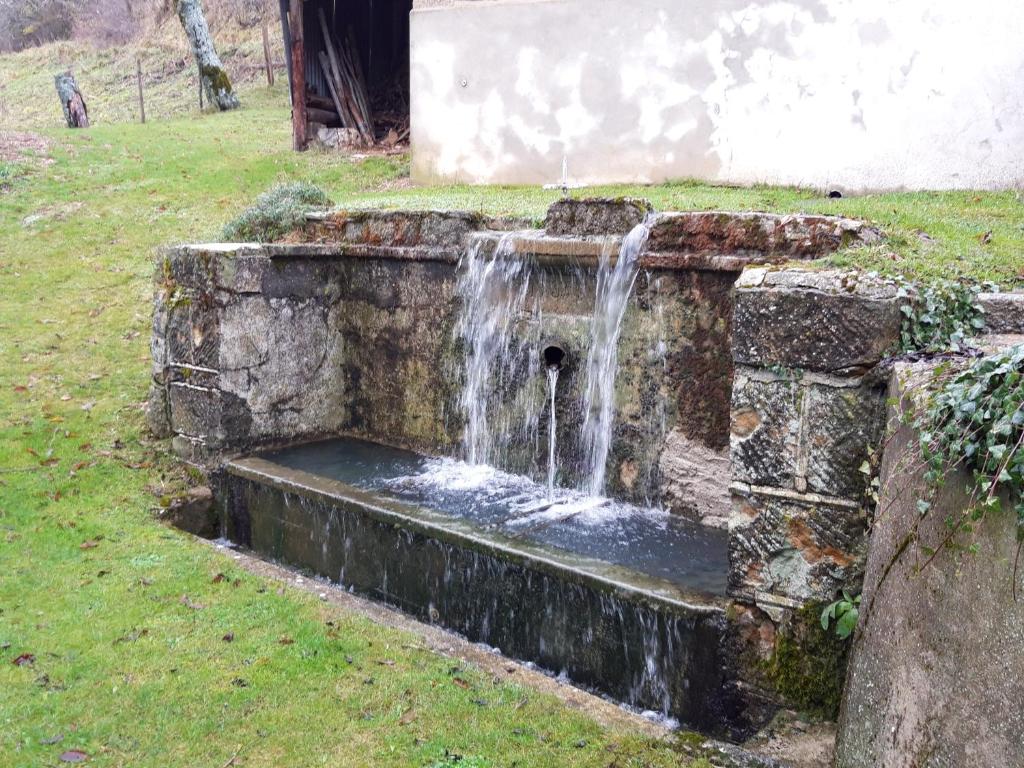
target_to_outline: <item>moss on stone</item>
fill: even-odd
[[[778,634],[773,655],[765,664],[766,678],[777,693],[794,707],[809,714],[834,719],[838,716],[846,671],[849,643],[824,630],[819,619],[823,604],[814,602],[795,612]]]

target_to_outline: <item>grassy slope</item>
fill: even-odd
[[[155,495],[174,481],[170,463],[142,435],[141,403],[146,393],[152,249],[160,243],[203,236],[274,180],[311,176],[339,193],[358,194],[402,173],[402,162],[374,160],[358,165],[328,157],[291,154],[283,92],[249,91],[246,112],[139,125],[100,125],[87,132],[45,131],[53,140],[53,165],[22,164],[25,171],[0,199],[0,741],[0,766],[51,765],[65,748],[83,748],[95,765],[224,765],[241,746],[240,765],[423,765],[442,759],[446,751],[481,757],[480,765],[670,765],[677,759],[670,747],[608,732],[551,699],[509,684],[497,684],[471,669],[453,672],[451,661],[414,649],[404,635],[337,612],[300,594],[284,593],[234,569],[229,560],[150,520]],[[15,666],[10,662],[22,653],[35,654],[34,666]],[[41,743],[61,734],[60,744]]]
[[[408,638],[352,617],[331,615],[324,605],[233,571],[230,561],[149,520],[154,495],[175,482],[172,464],[143,436],[141,406],[147,388],[151,250],[161,243],[207,237],[265,187],[278,180],[305,178],[321,184],[342,204],[449,206],[539,216],[553,195],[536,189],[407,189],[403,158],[356,162],[320,154],[291,154],[284,89],[242,88],[246,110],[228,115],[190,116],[192,89],[183,70],[155,88],[150,124],[112,123],[132,116],[132,85],[114,75],[135,59],[132,50],[84,55],[75,63],[98,125],[85,133],[62,130],[49,75],[71,55],[62,45],[0,59],[2,127],[38,131],[52,140],[53,165],[27,159],[8,167],[14,186],[0,195],[0,765],[48,765],[65,748],[82,747],[95,765],[224,765],[241,746],[240,763],[251,765],[420,765],[440,758],[446,750],[484,757],[487,765],[658,765],[675,760],[669,748],[608,733],[549,699],[463,671],[472,689],[454,685],[450,662],[405,646]],[[895,235],[895,262],[881,250],[841,258],[924,274],[970,273],[1011,281],[1020,269],[1021,211],[1013,195],[937,194],[826,201],[795,190],[730,190],[682,183],[641,190],[600,190],[609,194],[643,193],[662,208],[721,207],[842,212],[874,219]],[[33,667],[9,663],[22,652],[36,655]],[[993,240],[983,247],[975,237],[990,229]],[[927,244],[916,235],[920,228],[938,241]],[[53,746],[40,742],[60,734],[65,738]]]

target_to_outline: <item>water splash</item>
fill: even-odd
[[[458,290],[464,304],[455,332],[465,343],[464,381],[459,404],[466,417],[466,424],[463,437],[464,457],[473,465],[498,465],[497,442],[503,431],[490,423],[495,410],[493,401],[500,397],[505,377],[516,368],[517,361],[522,352],[513,342],[513,331],[523,314],[529,289],[531,270],[530,260],[515,255],[512,235],[503,235],[492,257],[485,252],[483,241],[475,242],[468,248],[460,266],[461,275]]]
[[[618,367],[618,344],[627,303],[637,276],[637,259],[647,239],[649,228],[645,222],[636,227],[624,238],[615,265],[611,264],[611,250],[606,247],[602,252],[598,268],[595,307],[591,323],[591,340],[588,354],[583,405],[582,445],[584,454],[585,490],[595,496],[604,494],[606,478],[606,466],[611,443],[615,404],[615,383]]]
[[[557,432],[556,401],[557,386],[559,375],[559,368],[555,365],[547,367],[547,376],[550,412],[549,416],[548,459],[548,472],[547,477],[548,501],[554,500],[555,484],[557,469],[557,458],[556,453],[557,443],[556,430]]]

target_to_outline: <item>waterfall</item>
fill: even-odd
[[[491,424],[494,400],[501,397],[502,383],[514,369],[521,351],[512,343],[515,325],[521,319],[529,288],[531,267],[529,260],[515,255],[511,235],[506,235],[501,238],[492,257],[488,258],[482,241],[475,242],[467,250],[460,268],[461,275],[458,288],[463,304],[455,334],[465,343],[464,380],[459,404],[467,419],[463,439],[464,457],[468,463],[497,465],[498,441],[505,439],[504,430]]]
[[[637,276],[637,260],[648,236],[648,227],[645,223],[637,226],[624,238],[616,262],[612,266],[610,249],[606,248],[602,251],[598,268],[595,307],[591,323],[591,337],[586,370],[586,381],[583,397],[583,411],[582,440],[585,473],[583,489],[594,495],[603,495],[605,488],[606,466],[611,443],[615,402],[615,382],[618,365],[617,347],[627,303]]]
[[[559,368],[555,365],[547,367],[547,378],[550,410],[549,419],[549,445],[547,485],[549,501],[553,501],[556,475],[556,430],[557,426],[556,415],[556,400],[557,384],[559,376]]]

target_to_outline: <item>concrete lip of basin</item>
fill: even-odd
[[[745,700],[731,673],[728,649],[727,600],[613,563],[491,530],[479,524],[419,505],[393,500],[330,477],[285,466],[263,455],[226,461],[216,486],[226,539],[284,564],[304,568],[354,591],[492,647],[510,657],[531,662],[578,685],[644,711],[652,711],[711,735],[737,740],[751,731]]]

